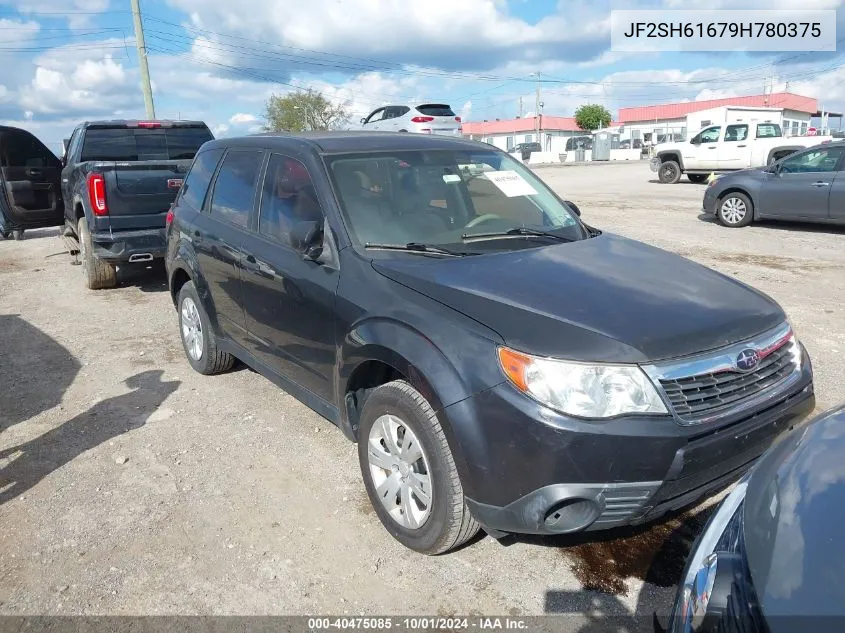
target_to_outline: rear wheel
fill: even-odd
[[[747,226],[753,221],[753,206],[750,200],[745,194],[738,192],[732,192],[727,194],[719,200],[718,205],[717,216],[721,224],[727,227],[736,228]]]
[[[462,544],[474,536],[480,527],[468,510],[453,457],[436,414],[426,399],[406,381],[397,380],[378,387],[367,398],[361,416],[358,441],[359,460],[367,493],[378,517],[391,535],[408,548],[429,555],[444,553]]]
[[[207,315],[202,305],[192,281],[187,281],[180,290],[178,300],[179,325],[181,338],[186,355],[193,369],[204,375],[211,375],[223,372],[231,368],[234,362],[234,357],[218,348],[216,338],[212,329]]]
[[[662,162],[659,168],[658,174],[660,182],[666,184],[675,184],[680,180],[681,174],[681,170],[679,164],[675,161],[670,160]]]
[[[12,239],[16,241],[20,241],[24,239],[24,230],[12,230],[11,235]]]
[[[88,227],[86,217],[81,217],[78,222],[77,231],[83,275],[87,288],[94,290],[111,288],[116,285],[116,269],[114,265],[99,258],[94,254],[91,237]]]
[[[707,179],[707,175],[703,174],[686,174],[690,182],[697,184],[703,183]]]

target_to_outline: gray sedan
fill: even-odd
[[[714,215],[725,226],[734,228],[746,226],[755,220],[772,219],[840,224],[845,223],[845,142],[818,145],[793,154],[765,168],[738,171],[718,177],[707,186],[703,201],[703,212]]]

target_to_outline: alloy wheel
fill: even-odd
[[[420,528],[431,514],[433,496],[432,483],[428,461],[421,444],[414,432],[398,416],[387,414],[376,419],[370,430],[367,451],[370,474],[375,492],[383,506],[393,520],[404,528],[415,530]]]
[[[182,335],[186,350],[190,356],[194,361],[198,361],[202,358],[203,352],[203,336],[202,324],[196,304],[190,297],[186,297],[182,302],[181,317],[181,325]]]

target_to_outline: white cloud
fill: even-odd
[[[40,25],[36,22],[2,18],[0,21],[0,44],[10,48],[23,47],[27,46],[28,42],[40,31]]]
[[[212,127],[212,132],[215,137],[224,137],[230,128],[227,124],[217,124]]]
[[[229,123],[233,125],[241,125],[258,122],[258,119],[255,115],[247,113],[236,113],[229,119]]]
[[[96,14],[109,10],[110,0],[38,0],[34,2],[30,0],[11,0],[6,3],[11,4],[18,12],[24,15],[48,15],[52,17],[66,16],[70,28],[82,28],[90,25]]]

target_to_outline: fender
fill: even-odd
[[[368,361],[380,361],[400,373],[426,398],[437,413],[462,479],[468,476],[468,470],[454,432],[448,419],[442,412],[445,407],[472,396],[472,391],[461,374],[443,352],[424,334],[404,323],[391,319],[380,317],[366,320],[355,325],[345,337],[340,346],[336,385],[336,401],[344,404],[351,379],[362,364]],[[341,406],[341,427],[352,440],[357,438],[357,420],[350,420],[350,407],[348,402],[346,406]]]
[[[177,301],[178,297],[174,294],[174,280],[178,270],[184,272],[194,284],[199,298],[214,331],[217,336],[221,338],[221,331],[217,317],[217,312],[214,305],[210,290],[202,273],[194,251],[186,245],[184,239],[180,239],[173,255],[169,253],[166,258],[166,263],[168,275],[168,284],[174,304],[178,310]]]
[[[656,156],[661,159],[662,163],[665,156],[672,155],[677,155],[677,161],[680,167],[682,172],[685,171],[683,160],[683,156],[680,149],[674,149],[668,150],[669,149],[657,152]]]

